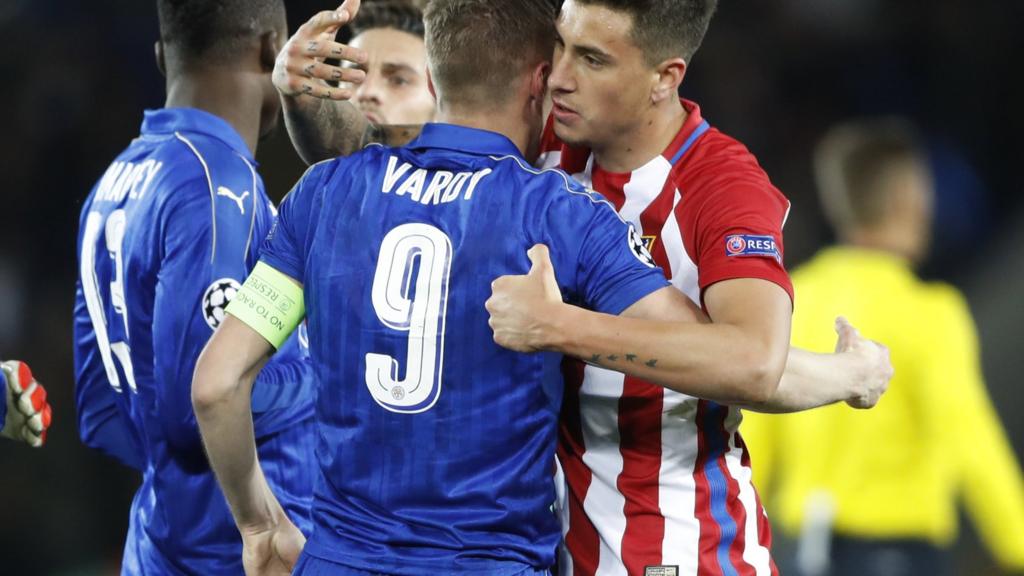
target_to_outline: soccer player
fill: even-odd
[[[40,447],[45,443],[47,431],[51,424],[52,416],[51,409],[47,401],[45,388],[35,380],[27,364],[17,361],[7,361],[0,364],[0,386],[3,390],[4,398],[0,403],[0,436],[28,444],[33,447]]]
[[[368,56],[367,64],[356,67],[366,72],[364,80],[355,86],[352,100],[371,122],[378,124],[422,124],[430,121],[434,114],[435,102],[427,84],[427,74],[422,13],[408,2],[393,0],[381,0],[369,3],[360,10],[359,17],[350,24],[352,38],[349,45],[364,51]]]
[[[613,339],[610,320],[570,325],[580,347],[562,349],[590,360],[592,365],[572,364],[567,371],[569,390],[563,411],[559,454],[569,487],[563,509],[569,558],[562,566],[572,574],[773,573],[768,524],[750,482],[749,456],[738,433],[741,404],[770,412],[805,409],[845,398],[823,380],[820,386],[793,386],[799,379],[779,379],[788,348],[792,289],[783,265],[781,230],[789,205],[742,145],[707,125],[696,105],[675,95],[708,25],[715,3],[703,1],[588,2],[568,0],[558,20],[559,43],[550,80],[554,110],[544,142],[544,165],[559,165],[607,197],[639,230],[674,286],[704,308],[714,323],[686,327],[628,323],[621,339]],[[370,126],[349,106],[334,107],[332,115],[310,97],[345,98],[315,82],[331,69],[320,65],[304,75],[304,59],[348,49],[331,43],[306,51],[299,43],[317,30],[304,27],[291,40],[274,80],[286,98],[295,98],[292,112],[316,110],[334,122],[318,124],[323,149],[347,151],[367,138],[397,142],[404,135]],[[670,389],[607,368],[655,379]],[[526,348],[561,344],[541,338]],[[638,362],[637,349],[647,352],[647,362]],[[860,405],[872,406],[875,396]],[[350,49],[346,57],[361,57]]]
[[[279,115],[279,100],[270,79],[275,57],[286,35],[285,8],[280,0],[233,0],[215,3],[198,0],[160,0],[158,6],[161,38],[156,47],[158,64],[167,77],[167,101],[164,109],[146,112],[140,135],[112,163],[83,204],[78,240],[80,275],[77,287],[74,329],[78,417],[82,442],[142,471],[142,483],[132,503],[122,574],[241,574],[241,540],[204,454],[190,402],[191,375],[201,348],[223,319],[224,309],[255,262],[258,247],[271,225],[274,213],[252,159],[258,140],[272,130]],[[255,415],[260,454],[267,463],[268,477],[295,523],[306,530],[312,489],[312,368],[299,343],[291,341],[258,376],[251,408]]]
[[[1024,571],[1024,477],[986,390],[979,355],[976,329],[964,296],[952,286],[920,280],[912,268],[927,254],[932,225],[933,183],[925,153],[911,126],[900,119],[853,120],[832,128],[817,147],[814,161],[820,198],[840,243],[824,249],[792,275],[800,303],[794,315],[793,342],[814,349],[825,349],[827,336],[818,329],[820,320],[841,309],[867,331],[891,343],[896,373],[886,401],[869,413],[854,412],[838,407],[778,418],[755,417],[742,425],[758,460],[755,476],[778,524],[792,536],[803,535],[797,556],[800,574],[871,575],[951,574],[951,545],[958,527],[957,504],[962,501],[980,537],[1003,567],[1010,571]],[[820,454],[815,459],[797,456],[810,453]]]
[[[556,170],[536,172],[524,158],[536,154],[543,123],[545,77],[553,42],[554,8],[545,0],[453,0],[429,4],[425,15],[431,75],[441,123],[427,125],[418,139],[404,148],[369,147],[358,155],[312,166],[287,198],[258,264],[199,360],[193,387],[194,404],[207,451],[246,542],[246,565],[251,574],[278,574],[289,570],[302,540],[281,510],[255,456],[248,403],[252,373],[307,311],[316,378],[320,476],[314,499],[314,532],[296,569],[297,574],[545,574],[554,561],[561,530],[549,507],[555,499],[552,468],[562,384],[557,354],[520,355],[494,344],[484,304],[495,276],[529,269],[526,251],[536,243],[548,244],[561,272],[558,282],[569,296],[610,315],[674,294],[631,230],[609,204]],[[530,258],[538,263],[543,249],[536,248]]]
[[[427,84],[426,54],[421,10],[404,0],[379,0],[363,6],[359,12],[359,18],[351,21],[348,27],[352,37],[350,46],[366,57],[357,62],[348,62],[349,66],[361,72],[356,83],[341,82],[340,88],[351,93],[352,101],[370,122],[379,125],[420,125],[430,121],[434,114],[435,102]],[[309,132],[300,125],[306,117],[288,113],[286,122],[300,122],[298,126],[288,129],[292,138],[300,138]],[[316,141],[295,140],[295,147],[309,163],[314,163],[305,155],[309,149],[316,146]],[[326,19],[324,39],[331,37],[341,26],[341,22]],[[329,157],[332,151],[315,152],[318,157]],[[293,101],[285,100],[286,107]],[[340,77],[341,70],[333,73]]]

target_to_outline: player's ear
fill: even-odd
[[[655,68],[656,80],[652,90],[651,96],[652,102],[656,104],[669,99],[679,98],[678,91],[686,72],[687,66],[685,61],[681,58],[672,58],[662,62]]]
[[[154,52],[157,66],[162,76],[166,77],[165,50],[162,41],[158,40],[154,46]]]
[[[428,66],[426,71],[427,87],[430,94],[433,99],[437,102],[437,97],[436,90],[433,83],[432,76],[429,66]]]
[[[538,64],[532,72],[530,82],[530,96],[542,102],[546,96],[547,90],[548,79],[550,75],[552,68],[551,62],[545,60]]]
[[[260,37],[260,59],[261,65],[265,71],[273,71],[277,56],[281,49],[281,39],[277,31],[271,30],[263,33]]]

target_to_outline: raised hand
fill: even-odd
[[[362,70],[347,66],[343,63],[365,64],[368,56],[364,51],[335,41],[335,35],[340,28],[355,18],[360,6],[360,0],[346,0],[337,10],[320,12],[300,27],[284,46],[276,61],[273,76],[274,85],[282,95],[292,97],[304,94],[318,98],[336,100],[347,100],[351,98],[354,90],[353,85],[362,83],[365,79],[365,74]],[[329,58],[342,60],[341,65],[331,65],[324,62]],[[343,83],[338,87],[330,86],[328,80]]]

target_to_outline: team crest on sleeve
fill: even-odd
[[[203,295],[201,304],[204,320],[212,330],[216,329],[224,319],[227,306],[240,290],[241,286],[237,281],[231,278],[223,278],[213,282],[206,290]]]
[[[645,239],[638,233],[633,225],[629,226],[628,240],[631,250],[637,259],[649,267],[654,268],[656,265],[648,249]]]
[[[725,238],[726,255],[732,257],[742,256],[765,257],[770,257],[775,259],[781,263],[782,257],[775,240],[771,235],[730,235]]]

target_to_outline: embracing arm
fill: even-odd
[[[685,394],[760,411],[779,412],[797,411],[837,401],[873,397],[864,407],[872,406],[892,375],[887,356],[879,346],[861,340],[841,354],[823,355],[788,348],[790,301],[786,292],[768,281],[746,279],[723,281],[708,288],[705,298],[713,323],[683,294],[671,286],[650,294],[616,317],[563,304],[546,249],[535,247],[529,254],[534,263],[529,275],[499,278],[493,285],[494,293],[487,303],[496,343],[521,352],[550,350],[577,357],[590,363],[648,380]]]
[[[281,95],[286,128],[296,150],[303,161],[310,165],[323,160],[355,153],[370,143],[398,146],[406,144],[418,135],[422,126],[380,126],[372,124],[349,100],[353,93],[352,86],[365,80],[365,72],[354,67],[330,65],[325,60],[329,58],[360,64],[367,62],[365,51],[334,41],[339,28],[354,18],[359,8],[359,0],[348,0],[336,10],[319,13],[301,26],[285,45],[278,57],[273,74],[273,81]],[[340,86],[333,86],[328,82],[341,82]]]

